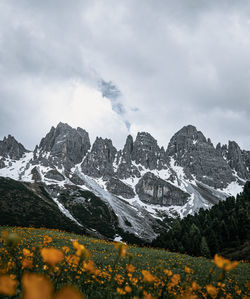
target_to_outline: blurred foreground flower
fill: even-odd
[[[142,270],[143,278],[145,282],[150,282],[148,283],[155,281],[157,278],[148,271],[146,270]]]
[[[8,296],[12,296],[16,294],[16,291],[17,281],[10,276],[11,275],[2,275],[4,276],[0,276],[0,294],[6,295]]]
[[[29,273],[25,273],[23,276],[22,280],[23,288],[23,299],[52,299],[53,289],[53,287],[49,279],[42,275]]]
[[[225,271],[229,271],[235,268],[235,267],[240,263],[236,261],[232,262],[229,260],[217,255],[217,253],[214,257],[214,262],[216,265],[218,267]]]
[[[117,242],[119,243],[114,244],[114,246],[117,250],[118,249],[120,257],[124,257],[126,256],[127,248],[128,246],[125,244],[121,243]]]
[[[44,261],[45,262],[51,266],[55,267],[54,266],[58,263],[60,262],[64,259],[64,255],[60,250],[53,248],[42,248],[41,251],[41,255]]]

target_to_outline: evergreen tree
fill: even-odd
[[[201,239],[200,252],[202,256],[209,257],[211,256],[209,248],[207,244],[206,238],[203,236]]]

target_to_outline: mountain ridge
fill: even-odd
[[[242,190],[244,184],[250,177],[250,151],[242,150],[236,142],[229,141],[228,146],[218,144],[215,148],[210,139],[206,137],[192,125],[185,126],[172,137],[167,147],[159,147],[156,139],[147,132],[139,132],[134,140],[131,135],[127,136],[123,149],[118,150],[114,147],[111,139],[97,137],[91,146],[88,132],[79,127],[75,129],[64,123],[60,123],[52,128],[35,148],[34,151],[28,151],[12,137],[5,138],[0,143],[0,176],[7,177],[21,181],[43,183],[57,204],[64,205],[60,195],[63,190],[70,190],[71,186],[77,188],[79,195],[81,190],[89,191],[102,200],[105,205],[111,208],[118,219],[118,226],[127,232],[143,239],[150,240],[156,237],[159,230],[167,227],[165,220],[169,217],[182,217],[197,212],[201,207],[206,209],[230,195],[235,195]],[[69,205],[73,212],[79,216],[75,208]]]

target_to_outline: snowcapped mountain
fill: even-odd
[[[201,208],[207,208],[231,195],[235,195],[242,190],[244,183],[250,179],[250,151],[241,150],[237,143],[229,141],[228,145],[216,146],[192,125],[185,126],[172,137],[167,149],[158,146],[157,142],[149,133],[143,132],[138,133],[135,140],[129,135],[122,150],[117,150],[113,145],[111,140],[98,137],[91,147],[88,133],[80,128],[75,129],[64,123],[59,123],[56,128],[52,127],[50,131],[41,141],[34,151],[28,151],[10,135],[0,142],[0,176],[9,178],[29,184],[42,184],[53,202],[61,212],[79,226],[100,234],[109,238],[119,238],[123,234],[128,234],[144,240],[150,241],[156,237],[159,231],[166,228],[166,218],[179,216],[183,217],[189,214],[193,214]]]

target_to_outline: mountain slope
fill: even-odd
[[[42,183],[59,208],[63,209],[67,206],[78,223],[89,228],[94,229],[110,238],[117,238],[123,234],[132,234],[141,239],[151,241],[157,237],[158,233],[168,227],[167,219],[178,216],[182,217],[197,212],[201,207],[207,209],[230,195],[235,195],[241,191],[246,180],[250,178],[250,152],[242,150],[235,142],[229,142],[228,146],[219,144],[215,147],[201,132],[191,125],[184,127],[172,137],[166,150],[158,145],[156,140],[147,132],[138,133],[135,140],[129,135],[122,150],[117,150],[113,145],[111,140],[98,137],[91,147],[88,133],[80,128],[74,129],[67,124],[59,123],[56,128],[52,127],[50,131],[41,141],[33,152],[29,152],[12,137],[5,138],[0,144],[0,176],[7,177],[20,181]],[[98,213],[105,219],[105,223],[112,223],[109,228],[103,229],[101,225],[93,227],[95,217]],[[81,194],[93,193],[95,205],[92,217],[85,197]],[[84,219],[79,211],[88,219],[87,225]]]

